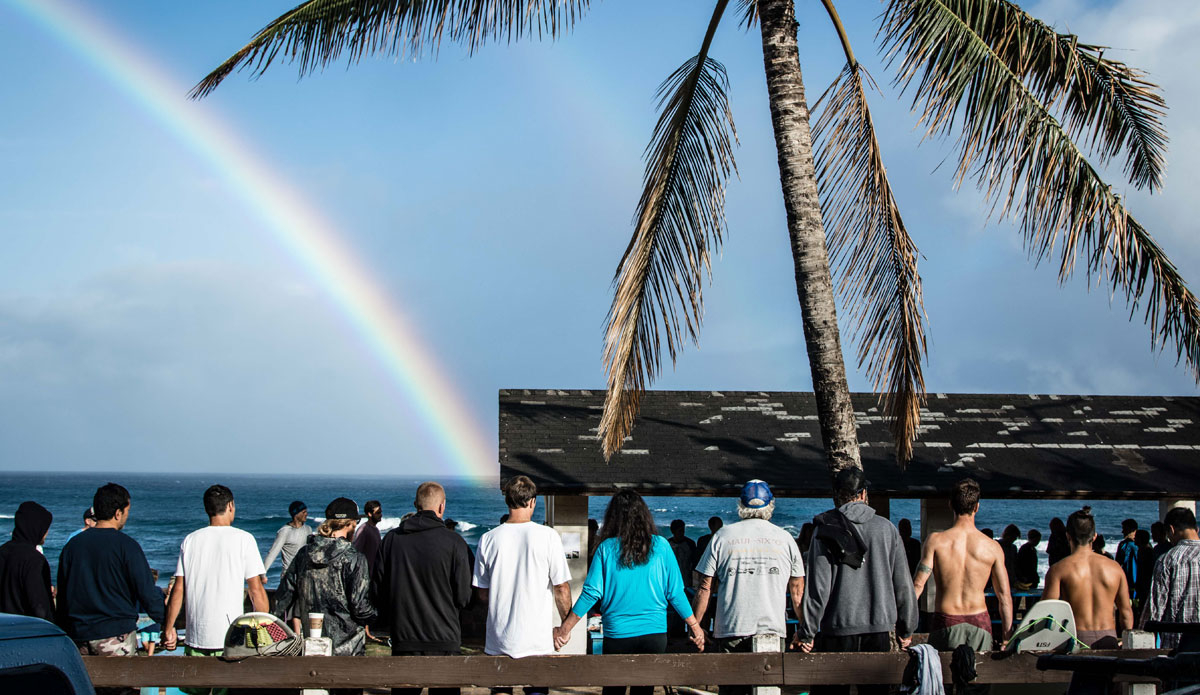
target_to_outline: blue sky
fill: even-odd
[[[0,0],[0,326],[0,470],[135,470],[432,474],[451,470],[436,442],[313,281],[269,237],[262,223],[214,171],[70,47]],[[495,441],[497,388],[603,388],[602,333],[613,271],[629,237],[658,84],[699,46],[711,8],[694,0],[635,3],[598,2],[572,34],[558,41],[485,47],[474,58],[449,45],[434,62],[368,58],[297,81],[295,68],[280,64],[256,82],[237,74],[197,107],[208,110],[256,148],[301,196],[323,212],[415,322],[491,442]],[[926,374],[929,391],[1197,395],[1196,383],[1171,354],[1150,351],[1148,329],[1102,286],[1089,291],[1082,277],[1059,288],[1053,267],[1034,268],[1009,224],[988,224],[978,192],[952,189],[945,142],[921,143],[907,101],[897,96],[874,48],[876,2],[840,3],[857,53],[885,91],[871,98],[887,165],[921,258],[931,348]],[[729,235],[708,288],[700,348],[689,348],[656,388],[809,390],[758,41],[728,20],[712,50],[730,71],[740,174],[728,189]],[[1200,174],[1200,105],[1191,66],[1200,64],[1200,6],[1190,2],[1048,0],[1024,5],[1036,15],[1151,73],[1171,106],[1168,177],[1161,195],[1129,191],[1131,209],[1166,248],[1194,289],[1200,288],[1199,205],[1189,189]],[[185,87],[192,85],[291,2],[168,3],[128,1],[87,8]],[[801,1],[800,45],[811,101],[841,68],[840,51],[819,3]],[[851,388],[869,389],[862,372],[851,371]]]

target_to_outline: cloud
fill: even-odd
[[[164,468],[183,470],[304,470],[311,472],[394,461],[398,449],[422,454],[422,434],[412,430],[390,387],[310,287],[287,278],[263,277],[252,269],[231,264],[187,262],[122,267],[86,281],[70,291],[43,298],[0,296],[0,435],[0,458],[14,468]]]

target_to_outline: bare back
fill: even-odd
[[[970,526],[957,525],[947,530],[931,534],[927,540],[924,558],[932,557],[932,562],[925,560],[931,568],[936,585],[936,611],[948,615],[974,615],[988,611],[984,593],[988,582],[998,576],[1006,578],[1002,549],[997,542]]]
[[[1074,552],[1052,566],[1047,575],[1043,598],[1064,600],[1070,602],[1078,630],[1095,631],[1116,629],[1116,617],[1120,607],[1129,605],[1127,580],[1119,564],[1112,560],[1094,552],[1089,547],[1079,552]],[[1132,613],[1130,609],[1128,616],[1122,615],[1122,627],[1132,627]]]

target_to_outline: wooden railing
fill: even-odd
[[[896,652],[888,653],[592,655],[548,656],[517,659],[488,656],[421,657],[259,657],[233,663],[210,657],[117,658],[83,657],[87,669],[96,687],[139,687],[324,688],[537,685],[554,687],[624,685],[710,685],[737,684],[761,686],[900,683],[910,655]],[[1036,670],[1036,654],[1001,655],[984,653],[977,656],[977,684],[1067,683],[1069,672]],[[1092,651],[1093,655],[1144,658],[1165,653],[1152,650]],[[945,679],[950,682],[950,653],[941,654]],[[1124,682],[1149,682],[1153,680],[1130,678]]]

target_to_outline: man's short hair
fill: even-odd
[[[723,527],[723,520],[718,516],[712,516],[708,521],[708,527],[713,534],[718,530]]]
[[[377,500],[369,500],[364,506],[364,510],[365,514],[370,515],[376,510],[381,508],[381,503]]]
[[[537,486],[528,476],[520,475],[508,479],[502,487],[508,509],[520,509],[526,507],[537,495]]]
[[[910,520],[906,518],[902,518],[897,525],[897,529],[902,537],[910,537],[912,533],[912,525]]]
[[[414,505],[418,510],[434,510],[446,499],[444,487],[439,483],[431,481],[427,481],[419,485],[415,496]]]
[[[676,519],[671,522],[670,526],[670,530],[674,533],[681,533],[685,532],[686,528],[685,522],[681,519]]]
[[[93,499],[92,509],[94,513],[94,518],[98,521],[105,521],[113,519],[116,512],[127,507],[130,503],[130,495],[126,488],[118,484],[110,482],[97,489]]]
[[[952,489],[950,499],[950,506],[956,515],[961,516],[973,513],[977,510],[980,497],[980,488],[978,483],[971,478],[966,478],[957,482]]]
[[[1131,518],[1123,520],[1121,526],[1122,530],[1122,534],[1127,535],[1139,529],[1137,521]]]
[[[1185,507],[1175,507],[1168,511],[1164,518],[1164,523],[1169,527],[1176,529],[1176,531],[1185,530],[1197,530],[1197,524],[1195,515],[1193,511]]]
[[[1069,515],[1066,525],[1068,536],[1077,546],[1089,546],[1096,534],[1095,520],[1088,505]]]
[[[840,470],[833,477],[833,497],[835,504],[839,507],[855,499],[863,492],[869,488],[870,484],[861,468],[851,466]]]
[[[1038,529],[1032,528],[1027,532],[1027,537],[1030,542],[1037,543],[1041,541],[1042,535]]]
[[[230,503],[234,500],[233,494],[229,488],[223,485],[217,484],[209,487],[205,492],[203,496],[204,507],[207,515],[211,518],[221,514],[227,511]]]
[[[1008,524],[1002,533],[1002,539],[1010,539],[1014,541],[1020,537],[1019,527],[1014,524]]]

